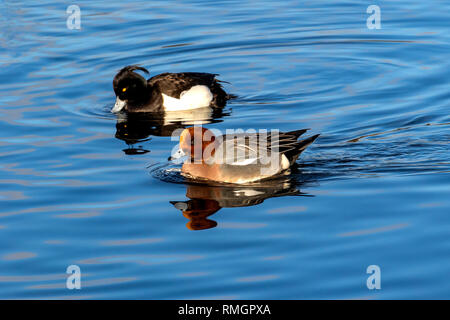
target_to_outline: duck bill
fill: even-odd
[[[184,158],[186,156],[185,152],[181,149],[178,149],[177,151],[170,156],[168,160],[170,161],[177,160]]]
[[[126,103],[125,101],[119,99],[119,97],[117,97],[116,100],[115,104],[111,111],[113,113],[117,113],[119,112],[125,107]]]
[[[178,201],[180,202],[174,201],[170,201],[171,204],[177,209],[181,211],[184,211],[188,209],[188,203],[183,201]]]

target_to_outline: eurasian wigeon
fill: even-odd
[[[181,170],[182,175],[196,179],[201,179],[227,183],[235,183],[239,184],[248,183],[272,177],[284,173],[289,173],[289,169],[295,162],[303,150],[312,143],[319,135],[315,135],[303,140],[298,140],[299,136],[305,133],[307,129],[285,132],[271,131],[266,133],[241,133],[216,136],[212,131],[203,127],[191,127],[183,130],[180,136],[179,149],[169,159],[175,159],[187,156]]]
[[[215,108],[221,108],[225,106],[227,100],[233,97],[225,92],[220,83],[224,81],[216,79],[217,74],[191,72],[177,73],[165,73],[152,77],[147,80],[135,71],[141,71],[148,74],[148,70],[139,66],[133,65],[122,68],[113,79],[113,86],[116,97],[116,102],[111,111],[115,113],[123,110],[129,112],[153,112],[182,111],[208,107]]]

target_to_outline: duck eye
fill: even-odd
[[[126,92],[127,90],[127,88],[123,88],[122,91],[122,92]]]

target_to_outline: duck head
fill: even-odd
[[[185,156],[189,156],[192,162],[202,162],[214,155],[216,138],[214,134],[211,130],[198,126],[194,127],[190,127],[183,130],[180,137],[179,149],[169,157],[169,160],[173,160],[178,159]]]
[[[136,66],[128,66],[121,69],[114,78],[113,82],[113,86],[116,97],[116,101],[115,105],[111,111],[114,113],[119,112],[127,106],[132,105],[139,105],[145,103],[149,96],[149,92],[147,84],[147,80],[142,76],[134,71],[139,70],[144,72],[148,74],[148,70],[142,67]]]

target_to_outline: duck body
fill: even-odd
[[[150,78],[147,80],[135,71],[141,71],[148,73],[147,69],[137,66],[127,66],[120,70],[113,80],[113,85],[116,96],[116,103],[111,112],[127,111],[128,112],[159,112],[182,111],[208,107],[213,108],[223,108],[227,100],[232,97],[223,90],[220,80],[216,79],[217,74],[192,72],[176,73],[163,73]]]
[[[184,176],[195,179],[209,180],[218,182],[242,184],[249,183],[269,178],[280,174],[287,173],[299,156],[319,135],[315,135],[303,140],[297,140],[307,129],[285,132],[280,132],[264,134],[256,133],[250,133],[215,136],[206,129],[196,130],[197,128],[192,127],[184,130],[180,137],[180,150],[174,155],[190,155],[189,159],[184,162],[181,171]],[[201,141],[200,148],[195,141]]]

